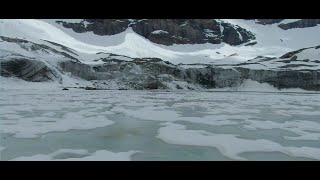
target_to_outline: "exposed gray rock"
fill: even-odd
[[[266,25],[278,23],[280,23],[278,26],[280,28],[284,30],[286,30],[296,28],[304,28],[318,26],[316,25],[320,24],[320,19],[303,19],[288,23],[281,23],[284,19],[244,19],[247,20],[256,20],[256,23]]]
[[[257,23],[265,25],[270,24],[278,23],[284,20],[285,19],[257,19]]]
[[[44,81],[52,81],[61,79],[60,75],[56,72],[48,67],[45,63],[42,62],[37,60],[33,60],[29,58],[22,58],[24,57],[18,58],[18,57],[13,59],[7,60],[8,59],[2,60],[1,61],[1,75],[5,77],[10,77],[12,76],[20,78],[27,81],[39,82]]]
[[[262,83],[268,83],[280,89],[285,88],[300,88],[308,90],[320,90],[320,71],[304,70],[299,71],[295,70],[257,70],[240,67],[228,68],[213,66],[208,66],[204,68],[185,68],[161,61],[146,61],[141,59],[129,62],[122,61],[117,64],[107,63],[100,65],[91,66],[77,62],[71,61],[65,61],[58,64],[63,72],[68,72],[75,76],[89,81],[100,80],[115,80],[123,85],[124,89],[169,89],[163,82],[181,81],[199,85],[205,88],[212,88],[235,87],[240,86],[247,78]],[[59,74],[47,66],[44,62],[28,59],[13,59],[9,61],[7,60],[2,62],[2,76],[15,76],[28,81],[46,81],[59,80]],[[97,86],[96,89],[102,88]],[[164,74],[168,76],[163,77]],[[179,90],[181,87],[177,87]]]
[[[285,88],[301,88],[307,90],[312,90],[319,91],[320,89],[320,72],[318,71],[314,71],[310,70],[306,71],[286,70],[287,71],[263,70],[258,70],[242,68],[235,68],[239,71],[244,75],[246,79],[249,79],[257,81],[261,83],[267,83],[272,85],[280,89]]]
[[[245,44],[245,46],[253,46],[257,44],[257,42],[253,42]]]
[[[249,41],[256,38],[252,33],[238,26],[234,26],[228,23],[221,23],[211,19],[87,19],[79,23],[72,23],[61,21],[56,22],[61,24],[66,28],[70,28],[77,33],[90,32],[99,35],[112,35],[120,33],[124,31],[129,27],[132,27],[133,31],[155,43],[167,45],[178,44],[200,44],[207,43],[218,44],[222,42],[232,45],[238,45]],[[224,29],[222,35],[221,33],[220,24]],[[84,24],[86,21],[87,25]]]
[[[85,90],[97,90],[97,88],[91,87],[85,87]]]
[[[87,80],[93,80],[98,79],[98,75],[92,71],[92,67],[91,67],[88,65],[82,63],[71,61],[65,61],[58,63],[58,64],[63,72],[69,72],[74,76]]]
[[[282,59],[291,58],[298,53],[302,52],[304,50],[309,49],[314,47],[309,47],[311,48],[304,48],[294,51],[289,52],[285,54],[280,57]]]
[[[285,54],[279,58],[257,57],[244,63],[240,63],[235,65],[224,65],[216,66],[208,65],[201,68],[189,68],[180,65],[176,65],[158,58],[133,58],[127,57],[131,61],[126,61],[118,59],[124,57],[113,54],[106,54],[105,58],[99,59],[103,64],[90,65],[82,63],[73,57],[77,55],[73,50],[58,44],[53,44],[63,50],[60,51],[48,46],[14,38],[0,37],[5,41],[16,43],[22,48],[35,53],[35,55],[41,52],[45,54],[47,52],[59,54],[58,59],[53,59],[54,63],[46,60],[46,56],[42,56],[27,57],[15,52],[9,52],[4,50],[0,50],[1,66],[1,75],[6,77],[13,76],[29,81],[57,81],[62,82],[62,77],[67,75],[73,78],[78,78],[93,82],[93,87],[85,89],[89,90],[114,88],[119,89],[168,89],[172,88],[181,89],[185,88],[189,89],[204,88],[213,88],[236,87],[240,86],[245,80],[249,79],[263,83],[267,83],[279,88],[300,88],[308,90],[320,90],[320,73],[316,63],[320,61],[315,59],[299,59],[297,54],[304,50],[313,48],[316,52],[319,46],[302,49]],[[272,63],[273,68],[263,67],[261,70],[260,65],[265,66],[264,63],[268,64]],[[259,69],[250,68],[253,63]]]
[[[293,22],[285,24],[279,24],[278,26],[282,29],[286,30],[296,28],[300,28],[313,27],[318,25],[319,23],[320,25],[320,19],[303,19]]]

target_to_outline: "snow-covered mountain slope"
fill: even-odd
[[[132,28],[128,28],[122,33],[110,36],[100,36],[89,32],[77,33],[56,23],[55,20],[37,20],[26,19],[22,20],[0,20],[0,47],[1,77],[16,77],[27,81],[38,82],[52,81],[68,87],[83,87],[88,86],[100,89],[199,89],[233,87],[238,87],[249,79],[261,83],[267,83],[277,88],[301,88],[307,90],[320,90],[319,71],[320,42],[318,34],[320,26],[284,30],[278,27],[278,23],[264,25],[252,20],[215,20],[221,23],[229,23],[228,27],[241,27],[254,34],[255,39],[240,45],[234,46],[225,43],[215,44],[177,44],[169,46],[154,43],[148,39],[137,34]],[[94,41],[100,38],[101,42]],[[72,20],[76,22],[83,20]],[[221,27],[221,31],[225,30]]]
[[[35,43],[27,40],[0,36],[1,77],[16,77],[28,81],[46,82],[51,81],[57,83],[65,87],[82,87],[89,86],[99,89],[198,89],[210,89],[214,88],[239,87],[248,80],[252,80],[262,83],[267,83],[277,88],[301,88],[307,90],[320,90],[320,82],[318,78],[320,75],[317,57],[320,51],[319,46],[299,50],[288,53],[278,58],[263,57],[259,57],[244,63],[240,63],[231,65],[225,64],[214,65],[208,64],[182,64],[176,65],[158,58],[132,58],[114,54],[102,53],[98,53],[85,56],[82,53],[59,44],[43,40],[42,43]],[[87,63],[88,59],[93,60]]]
[[[212,19],[86,19],[84,20],[75,22],[74,20],[55,20],[54,23],[60,23],[64,28],[69,28],[78,33],[93,32],[93,33],[101,36],[118,34],[124,31],[129,27],[136,33],[157,44],[169,45],[178,44],[202,44],[208,42],[208,43],[217,44],[224,42],[231,45],[238,45],[247,42],[252,39],[255,39],[252,33],[238,26],[233,26],[228,23],[222,23]],[[219,30],[223,27],[224,31]]]
[[[257,43],[254,47],[263,47],[267,48],[270,47],[287,48],[291,50],[299,49],[301,48],[319,45],[319,41],[320,39],[319,35],[320,29],[320,25],[314,27],[298,28],[291,29],[287,30],[284,30],[278,27],[278,25],[285,21],[290,22],[289,20],[285,20],[281,22],[273,24],[264,25],[256,23],[257,22],[253,20],[247,21],[249,20],[243,20],[225,19],[224,21],[228,22],[232,24],[240,26],[255,34],[256,39]]]
[[[284,30],[280,28],[275,24],[265,25],[259,24],[252,20],[220,20],[220,22],[228,23],[235,26],[239,26],[253,33],[255,37],[251,42],[236,46],[232,46],[225,43],[215,44],[206,43],[204,44],[177,44],[170,46],[156,44],[134,32],[131,28],[127,28],[124,32],[110,36],[102,36],[91,33],[93,32],[77,33],[71,29],[65,28],[60,24],[55,22],[59,20],[35,20],[27,19],[19,20],[12,19],[8,20],[0,20],[0,36],[24,38],[33,42],[43,42],[40,40],[46,40],[61,44],[67,47],[82,53],[83,58],[78,59],[88,64],[94,59],[87,59],[84,57],[101,52],[117,54],[127,56],[134,58],[155,57],[177,64],[181,63],[186,64],[202,63],[209,64],[218,64],[222,63],[227,64],[232,64],[241,62],[261,56],[277,57],[294,50],[307,47],[316,46],[320,44],[320,26]],[[245,45],[256,42],[256,45]],[[81,20],[74,20],[71,22],[78,22]]]
[[[196,51],[191,55],[209,56],[213,59],[221,59],[237,52],[238,56],[237,59],[242,59],[253,58],[260,55],[280,56],[286,52],[306,47],[319,45],[320,39],[318,35],[320,31],[320,26],[284,30],[278,27],[279,24],[284,24],[294,22],[297,20],[284,20],[278,23],[267,25],[258,24],[255,20],[250,20],[252,21],[236,19],[224,19],[215,21],[228,23],[234,26],[238,26],[247,30],[253,33],[256,39],[251,42],[257,42],[257,44],[253,46],[245,46],[247,43],[237,46],[233,46],[223,43],[218,45],[209,43],[203,44],[184,44],[186,45],[177,44],[170,46],[159,45],[160,47],[177,52],[185,52]],[[86,39],[87,34],[95,35],[91,32],[81,33],[76,33],[70,29],[64,27],[54,21],[46,20],[46,22],[49,22],[67,33],[73,32],[72,36],[75,34],[83,34],[82,39]],[[106,43],[113,41],[115,39],[105,39]],[[223,32],[224,28],[220,26],[220,31]],[[98,36],[104,38],[114,36]],[[119,35],[125,36],[126,33],[120,33]],[[99,45],[104,45],[108,46],[108,44],[101,44]],[[239,47],[243,47],[240,50]],[[217,54],[217,51],[221,55]],[[122,37],[123,40],[126,39]]]
[[[246,62],[235,65],[235,66],[239,67],[239,66],[252,69],[279,70],[277,71],[286,70],[320,70],[320,46],[314,46],[316,47],[305,48],[294,51],[287,53],[282,56],[278,58],[258,57],[254,59],[246,61]]]

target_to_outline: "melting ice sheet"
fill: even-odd
[[[168,122],[161,124],[167,127],[160,128],[158,137],[168,143],[178,144],[185,145],[210,146],[216,147],[222,154],[232,159],[239,160],[247,160],[239,156],[240,153],[247,152],[272,152],[277,151],[293,156],[299,156],[320,159],[320,149],[316,148],[304,147],[299,148],[295,147],[284,147],[279,144],[269,140],[264,139],[250,140],[246,139],[238,138],[239,135],[229,134],[214,134],[206,131],[200,130],[186,130],[184,126],[179,124],[169,123]]]
[[[320,94],[297,92],[292,93],[284,92],[221,92],[187,91],[90,91],[71,89],[69,91],[53,90],[47,89],[42,90],[30,89],[2,89],[0,95],[0,144],[1,160],[320,160]]]

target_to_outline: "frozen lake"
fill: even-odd
[[[68,91],[56,90],[1,90],[0,97],[0,160],[166,160],[320,160],[320,94],[304,93],[273,93],[251,92],[219,92],[185,91],[168,92],[164,91],[89,91],[72,89]]]

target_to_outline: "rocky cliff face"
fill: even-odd
[[[131,27],[133,31],[155,43],[164,45],[183,44],[202,44],[206,43],[219,44],[223,42],[232,45],[238,45],[243,44],[255,39],[254,34],[243,28],[220,20],[212,19],[85,19],[80,22],[70,22],[61,20],[56,22],[67,28],[69,28],[78,33],[91,32],[98,35],[114,35],[123,32],[128,28]],[[280,29],[287,30],[295,28],[305,28],[317,26],[320,22],[320,19],[299,19],[290,21],[283,21],[286,19],[245,19],[248,20],[254,20],[259,24],[265,25],[276,24]]]
[[[205,89],[231,87],[239,87],[244,81],[249,79],[263,83],[268,83],[279,89],[286,88],[301,88],[307,90],[320,90],[320,61],[317,55],[320,51],[320,46],[302,49],[288,53],[278,58],[258,57],[243,63],[228,65],[209,65],[201,64],[202,67],[197,67],[193,65],[180,64],[176,65],[158,58],[133,58],[112,54],[102,53],[92,54],[93,62],[100,62],[96,63],[85,64],[77,59],[79,56],[76,51],[67,48],[62,45],[46,41],[43,41],[44,44],[35,43],[25,40],[14,38],[0,37],[2,42],[15,44],[21,47],[21,52],[0,50],[1,70],[1,75],[6,77],[13,76],[29,81],[56,81],[63,83],[65,77],[80,79],[91,83],[96,89],[136,89],[140,90],[147,89]]]
[[[315,70],[300,71],[294,70],[282,70],[278,71],[272,70],[262,70],[241,68],[237,68],[237,70],[241,72],[246,79],[250,79],[261,83],[266,83],[270,84],[279,89],[288,88],[301,88],[306,90],[310,90],[319,91],[320,89],[320,72]]]
[[[195,89],[195,87],[200,87],[205,89],[231,87],[239,87],[247,78],[262,83],[268,83],[279,89],[286,88],[301,88],[307,90],[320,90],[320,72],[316,70],[275,70],[255,69],[233,66],[233,68],[220,67],[214,66],[209,66],[201,68],[187,67],[183,67],[166,62],[159,59],[151,60],[141,59],[137,59],[130,62],[109,60],[103,65],[99,65],[91,66],[69,61],[61,63],[60,66],[64,72],[69,72],[73,75],[88,80],[95,81],[97,88],[108,89],[107,83],[113,81],[117,83],[119,87],[126,89],[171,89],[168,84],[173,84],[177,87],[181,86],[181,82],[186,82],[186,89]]]
[[[249,41],[256,38],[252,33],[238,26],[237,26],[211,19],[136,19],[87,19],[77,23],[73,23],[61,21],[56,21],[61,24],[66,28],[70,28],[77,33],[90,32],[99,35],[112,35],[120,33],[124,31],[130,26],[133,30],[133,31],[155,43],[167,45],[178,44],[200,44],[207,43],[218,44],[222,42],[232,45],[238,45]]]
[[[300,88],[308,90],[320,90],[320,72],[315,70],[303,70],[299,71],[295,70],[288,70],[284,71],[242,68],[244,67],[228,68],[210,66],[202,68],[185,68],[162,61],[147,61],[140,59],[132,62],[120,61],[108,61],[103,65],[96,65],[92,66],[72,61],[65,61],[58,64],[63,73],[70,73],[74,76],[90,81],[94,82],[94,86],[99,89],[114,89],[109,86],[110,82],[116,83],[117,87],[124,89],[173,89],[167,84],[175,85],[175,89],[196,89],[195,87],[207,89],[213,88],[236,87],[242,84],[244,80],[249,79],[263,83],[268,83],[280,89],[285,88]],[[31,60],[25,59],[23,60],[13,60],[2,63],[3,69],[2,76],[15,76],[28,81],[40,81],[57,80],[59,76],[51,69],[43,63]],[[181,87],[181,82],[186,83],[185,87]]]
[[[28,81],[38,82],[49,81],[57,80],[59,76],[60,75],[56,73],[42,62],[37,60],[33,60],[29,58],[21,57],[17,57],[13,58],[4,60],[6,61],[1,62],[1,76],[8,77],[14,76],[22,79]]]

